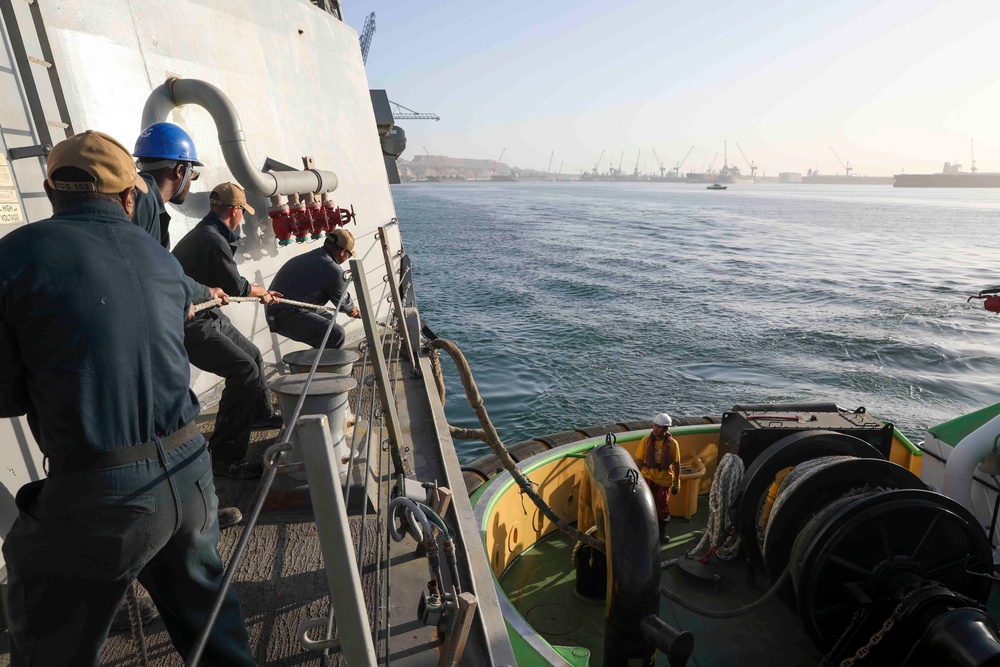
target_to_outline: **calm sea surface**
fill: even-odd
[[[925,427],[1000,400],[1000,319],[965,297],[1000,281],[1000,190],[895,189],[885,186],[739,185],[715,193],[691,184],[477,183],[394,185],[393,193],[406,249],[413,259],[418,302],[424,322],[439,336],[454,341],[468,357],[492,419],[505,442],[597,423],[644,418],[663,410],[679,415],[717,415],[737,403],[824,400],[849,408],[864,406],[878,417],[891,420],[914,441],[922,439]],[[448,418],[455,426],[477,426],[451,362],[444,357]],[[482,442],[458,443],[463,462],[489,451]]]

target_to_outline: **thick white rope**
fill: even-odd
[[[336,312],[336,308],[330,306],[308,303],[282,298],[276,300],[276,303],[281,303],[299,307]],[[195,312],[222,305],[221,299],[215,299],[194,305]],[[259,297],[234,297],[230,296],[228,300],[232,303],[261,302]]]
[[[705,548],[709,551],[714,549],[717,556],[723,560],[732,560],[738,554],[740,546],[740,534],[732,522],[728,510],[732,505],[744,477],[744,465],[742,459],[734,454],[726,454],[719,464],[712,483],[709,496],[709,519],[707,529],[699,542],[687,555],[694,557]]]

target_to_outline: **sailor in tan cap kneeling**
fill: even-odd
[[[273,409],[261,354],[257,347],[239,331],[218,308],[202,311],[185,325],[185,347],[194,367],[225,378],[225,385],[220,401],[215,427],[209,445],[213,455],[213,469],[216,475],[239,479],[249,479],[262,476],[263,466],[258,458],[247,459],[251,429],[256,428],[279,429],[283,422]],[[239,236],[238,229],[244,218],[244,212],[254,214],[254,209],[247,201],[244,191],[238,184],[226,182],[215,186],[209,198],[211,210],[174,248],[173,253],[187,275],[199,283],[220,286],[229,296],[256,297],[266,304],[275,303],[280,294],[251,283],[239,274],[234,258]]]

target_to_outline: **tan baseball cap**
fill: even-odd
[[[66,139],[55,145],[48,156],[46,181],[53,190],[71,192],[119,193],[133,186],[144,192],[149,191],[146,183],[137,173],[134,161],[129,151],[111,136],[95,130],[89,130]],[[57,169],[71,167],[79,169],[91,176],[94,181],[55,181],[51,176]]]
[[[211,204],[226,206],[238,206],[243,208],[252,215],[256,212],[247,202],[244,189],[237,184],[230,182],[226,182],[216,186],[211,193],[209,200]]]
[[[327,240],[333,242],[339,247],[348,251],[352,257],[356,256],[354,250],[355,242],[353,234],[345,229],[340,228],[327,233]]]

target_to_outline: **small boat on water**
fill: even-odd
[[[728,187],[719,183],[713,183],[712,185],[708,185],[706,189],[711,190],[726,190],[727,188]]]

